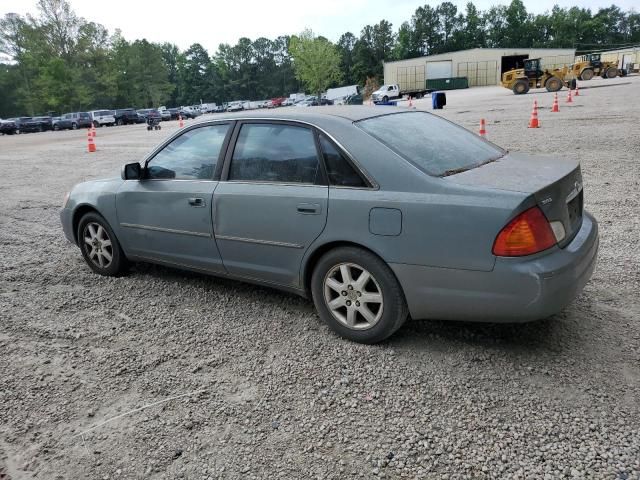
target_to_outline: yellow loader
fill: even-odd
[[[526,94],[530,88],[545,88],[550,92],[557,92],[564,86],[571,89],[575,88],[576,80],[571,73],[570,69],[566,66],[561,69],[550,70],[541,68],[539,58],[524,60],[524,68],[509,70],[503,74],[501,83],[503,87],[510,89],[517,95],[522,94]]]
[[[625,72],[617,68],[617,64],[614,62],[605,62],[601,61],[601,55],[592,53],[577,57],[576,62],[569,67],[574,75],[581,80],[591,80],[596,74],[604,78],[614,78],[619,75],[624,76]]]

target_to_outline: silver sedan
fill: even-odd
[[[391,336],[408,317],[503,322],[529,321],[553,315],[570,303],[588,281],[596,263],[599,233],[595,219],[583,209],[583,190],[580,166],[572,161],[510,153],[456,125],[428,113],[403,109],[349,106],[226,115],[181,129],[138,163],[126,164],[117,178],[81,183],[72,189],[60,214],[66,238],[79,246],[88,266],[100,275],[122,275],[130,262],[152,262],[272,286],[312,298],[321,318],[342,337],[372,344]]]

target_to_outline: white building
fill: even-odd
[[[522,68],[524,59],[533,58],[541,58],[542,67],[555,68],[573,63],[575,56],[575,49],[515,48],[476,48],[471,49],[384,63],[384,84],[399,84],[401,90],[410,90],[424,88],[426,79],[461,77],[467,77],[469,86],[478,86],[499,85],[502,73],[514,68]]]

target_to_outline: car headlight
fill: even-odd
[[[66,208],[70,196],[70,192],[66,192],[63,199],[62,207],[63,209]]]

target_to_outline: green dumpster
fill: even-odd
[[[468,88],[468,81],[467,77],[452,77],[448,78],[427,79],[425,88],[430,91],[439,90],[447,90]]]

